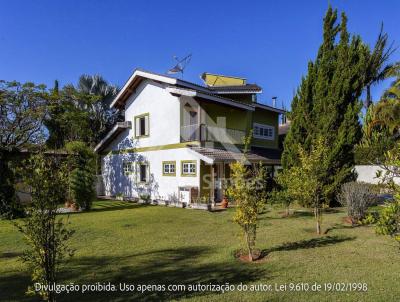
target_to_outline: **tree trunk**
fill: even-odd
[[[316,221],[316,230],[318,235],[322,234],[321,233],[320,218],[320,210],[318,206],[314,208],[314,213]]]
[[[370,85],[367,85],[366,90],[366,99],[364,103],[364,107],[367,109],[368,109],[372,102],[371,97]]]
[[[251,246],[249,230],[247,227],[245,231],[246,235],[246,240],[248,252],[249,261],[253,262],[253,255]]]

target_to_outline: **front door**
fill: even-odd
[[[187,188],[180,188],[179,193],[179,201],[183,203],[189,204],[190,202],[190,190]]]

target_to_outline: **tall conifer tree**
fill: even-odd
[[[284,168],[289,168],[298,164],[298,145],[306,150],[310,150],[317,137],[323,137],[327,142],[329,148],[325,163],[321,163],[321,172],[324,176],[323,195],[326,203],[333,203],[335,194],[343,183],[354,178],[353,168],[354,164],[354,146],[358,143],[361,133],[361,128],[359,120],[359,115],[362,105],[360,99],[362,92],[366,85],[366,63],[370,50],[362,41],[359,36],[350,36],[347,30],[347,18],[343,12],[340,23],[337,22],[337,11],[329,7],[324,19],[323,43],[320,47],[315,61],[309,63],[307,76],[303,77],[301,84],[292,103],[292,110],[289,116],[292,124],[284,144],[284,151],[282,159]]]

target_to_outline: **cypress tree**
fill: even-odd
[[[351,37],[347,31],[347,18],[342,12],[341,23],[337,23],[337,11],[329,7],[324,19],[324,27],[323,42],[319,49],[316,59],[308,64],[308,74],[303,78],[299,89],[292,103],[292,111],[289,115],[292,124],[284,144],[284,150],[282,161],[284,168],[289,168],[298,164],[299,160],[297,150],[299,145],[308,152],[317,139],[321,137],[328,143],[328,152],[325,163],[321,163],[321,172],[324,176],[323,195],[326,203],[333,204],[335,200],[335,194],[343,183],[354,179],[354,147],[359,141],[361,134],[361,128],[359,120],[359,115],[362,105],[360,97],[365,85],[365,66],[369,50],[358,35]]]

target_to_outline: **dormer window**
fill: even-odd
[[[273,126],[255,123],[254,122],[253,129],[253,134],[254,138],[259,139],[270,140],[274,140],[275,136],[275,129]]]

